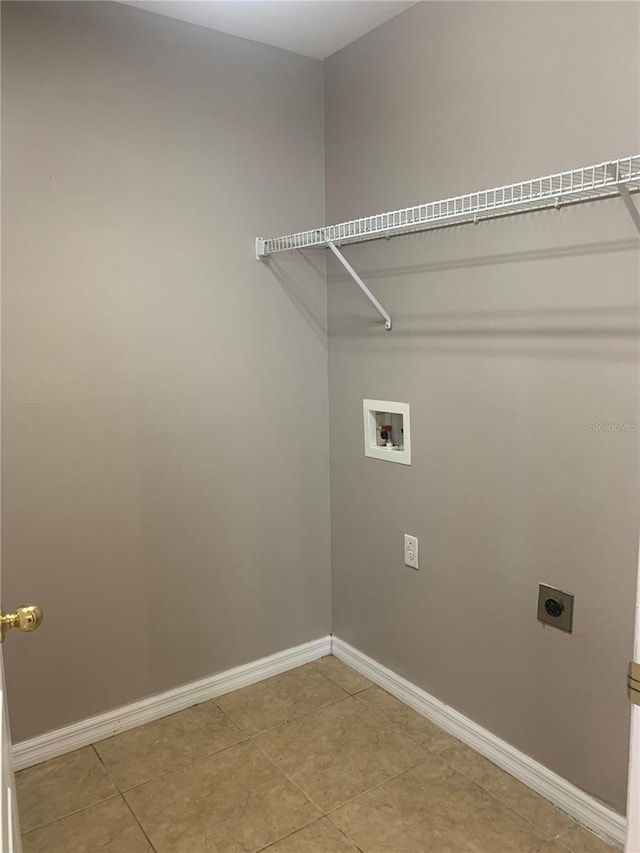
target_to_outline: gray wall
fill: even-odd
[[[6,608],[34,599],[47,611],[43,629],[31,637],[10,636],[4,646],[14,741],[327,634],[330,628],[326,311],[325,268],[291,258],[278,275],[252,257],[256,234],[285,232],[324,221],[322,63],[116,4],[83,3],[2,3],[3,330],[3,602]]]
[[[386,333],[376,313],[333,263],[329,268],[331,471],[334,632],[586,790],[624,812],[629,716],[624,673],[632,651],[634,582],[637,559],[637,433],[591,432],[591,422],[637,422],[637,331],[638,237],[621,203],[615,201],[349,248],[345,252],[393,316],[394,330]],[[634,3],[442,3],[421,3],[326,61],[326,198],[329,223],[635,153],[638,149],[638,5]],[[363,457],[362,399],[367,397],[410,402],[413,462],[409,468]],[[536,622],[537,582],[544,581],[575,593],[575,632],[569,636]],[[420,572],[403,566],[403,532],[420,537]]]

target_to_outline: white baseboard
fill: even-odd
[[[563,810],[581,824],[608,841],[622,848],[625,840],[626,819],[593,797],[450,707],[361,652],[334,636],[332,643],[332,654],[478,752]]]
[[[331,653],[331,637],[327,636],[314,641],[276,653],[268,657],[175,688],[160,694],[129,704],[13,745],[12,756],[14,770],[20,770],[90,744],[120,732],[161,718],[194,705],[238,689],[310,662]]]

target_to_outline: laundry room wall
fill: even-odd
[[[324,220],[323,75],[321,62],[116,3],[2,3],[3,361],[3,603],[5,610],[30,600],[45,607],[44,626],[31,637],[8,636],[4,649],[14,742],[330,633],[326,291],[324,261],[293,258],[269,266],[255,261],[254,237],[313,226]]]
[[[621,201],[616,200],[343,248],[346,256],[393,317],[393,331],[386,332],[379,316],[333,259],[329,267],[331,482],[334,631],[340,637],[614,808],[625,811],[629,710],[625,693],[626,667],[632,653],[638,525],[638,236]],[[333,223],[625,156],[639,152],[639,8],[637,3],[422,2],[326,61],[326,221]],[[407,402],[411,406],[412,465],[406,466],[364,457],[362,398]],[[575,594],[574,632],[567,635],[536,620],[539,581]],[[403,533],[419,537],[420,571],[404,567]]]

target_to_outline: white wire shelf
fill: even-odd
[[[475,223],[492,218],[621,196],[629,208],[629,195],[640,191],[640,154],[555,174],[393,211],[279,237],[256,238],[256,256],[260,259],[280,252],[317,247],[341,246],[353,243],[469,223]]]

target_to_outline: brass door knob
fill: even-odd
[[[4,614],[0,613],[0,642],[3,642],[6,632],[13,628],[17,628],[23,632],[30,632],[35,630],[39,627],[43,620],[43,609],[38,605],[25,605],[18,608],[14,613]]]

